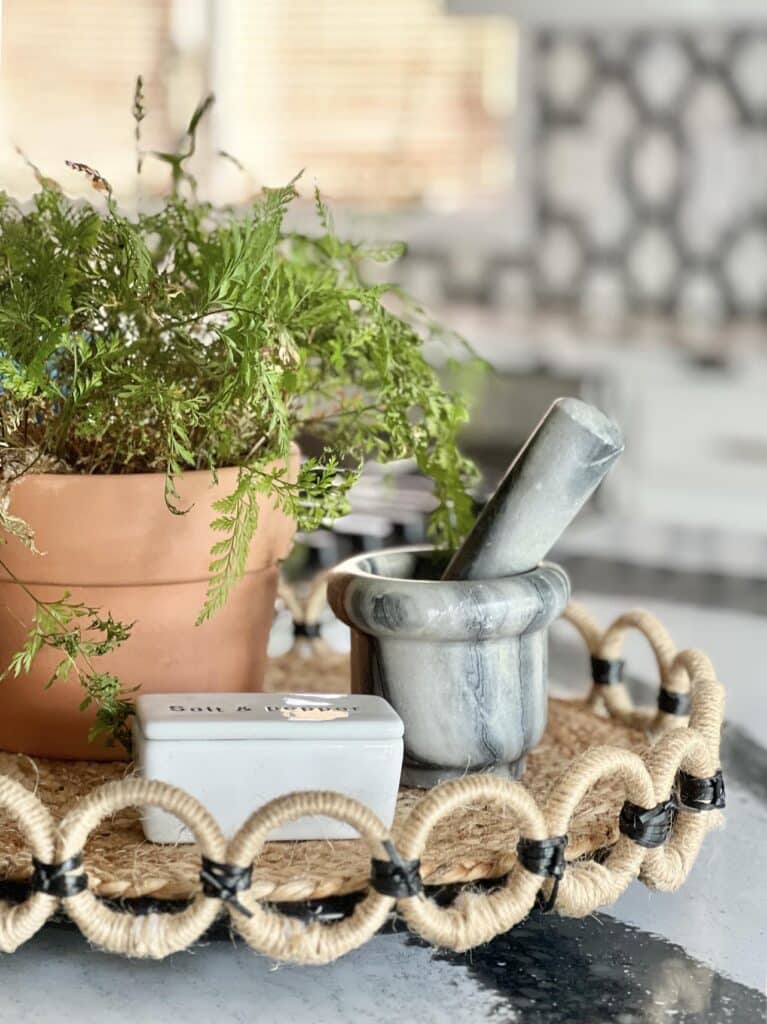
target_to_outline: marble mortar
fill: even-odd
[[[352,557],[331,572],[327,594],[334,613],[352,629],[352,692],[374,693],[386,699],[405,722],[405,758],[402,783],[426,788],[469,771],[490,771],[514,779],[523,773],[525,754],[540,741],[547,721],[547,627],[562,613],[570,597],[570,581],[561,566],[545,562],[527,573],[487,580],[440,580],[451,555],[426,547],[406,547]]]

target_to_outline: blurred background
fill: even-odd
[[[767,609],[767,8],[757,0],[572,0],[321,0],[3,0],[0,165],[4,187],[24,196],[35,182],[15,147],[73,192],[88,187],[62,164],[65,158],[85,161],[104,173],[124,203],[136,202],[131,101],[136,73],[144,75],[148,115],[143,127],[147,146],[167,149],[177,144],[197,99],[212,90],[218,99],[202,135],[196,170],[204,192],[220,201],[242,202],[257,186],[282,184],[304,167],[305,209],[296,215],[309,221],[315,181],[333,205],[339,230],[380,240],[405,239],[409,251],[390,272],[443,323],[460,332],[496,371],[483,380],[464,445],[484,469],[483,490],[491,488],[550,401],[559,394],[578,394],[601,405],[623,425],[628,451],[591,508],[568,532],[559,552],[582,586],[716,602],[752,610]],[[315,562],[327,565],[355,548],[421,538],[428,495],[406,465],[393,492],[373,473],[356,489],[353,512],[335,531],[308,538]],[[167,186],[164,166],[146,162],[143,196]],[[244,171],[218,154],[236,156]]]
[[[679,647],[706,647],[728,691],[724,755],[731,823],[721,846],[713,845],[683,893],[661,897],[630,888],[613,911],[620,919],[661,934],[750,985],[764,986],[764,942],[743,940],[765,930],[759,862],[747,852],[763,846],[767,784],[763,614],[767,609],[767,4],[760,0],[216,0],[1,0],[0,167],[2,186],[23,196],[34,191],[34,178],[15,146],[74,194],[88,186],[64,165],[65,158],[87,162],[108,178],[126,207],[137,201],[131,102],[136,74],[144,75],[148,115],[142,126],[147,149],[175,147],[199,98],[213,90],[218,100],[202,131],[196,169],[202,192],[219,201],[243,202],[257,186],[284,184],[303,168],[301,226],[311,225],[315,181],[332,204],[338,230],[377,241],[405,239],[409,251],[390,271],[443,324],[462,334],[495,371],[482,378],[463,443],[482,468],[481,502],[554,397],[569,393],[597,403],[623,425],[626,454],[553,553],[570,570],[574,591],[605,626],[626,608],[644,604],[663,620]],[[301,570],[330,565],[356,550],[422,540],[431,497],[411,466],[403,464],[389,484],[373,466],[354,491],[352,513],[333,527],[303,538]],[[551,654],[553,683],[587,688],[587,658],[567,625],[556,624]],[[655,700],[658,670],[642,637],[630,636],[625,655],[642,704]],[[162,164],[145,162],[143,202],[168,186]],[[291,645],[288,613],[275,626],[273,654]],[[328,611],[324,635],[344,644]]]

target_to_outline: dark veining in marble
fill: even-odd
[[[546,562],[532,572],[505,579],[458,581],[428,579],[437,568],[430,549],[398,549],[348,560],[331,573],[328,595],[332,608],[364,641],[355,643],[360,656],[352,658],[354,691],[377,693],[385,697],[402,717],[405,727],[405,771],[402,779],[409,784],[426,785],[470,771],[519,772],[525,753],[540,740],[546,725],[546,628],[563,611],[569,597],[569,580],[559,567]]]
[[[385,627],[390,630],[395,631],[403,627],[406,623],[408,618],[404,610],[400,596],[396,594],[387,594],[374,598],[372,608],[372,618],[377,625]]]

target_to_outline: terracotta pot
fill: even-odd
[[[288,554],[296,525],[266,499],[259,499],[260,517],[245,576],[232,592],[224,608],[200,627],[193,624],[203,604],[208,582],[211,545],[222,536],[211,531],[212,501],[232,492],[238,470],[225,468],[214,486],[210,472],[188,472],[178,484],[183,507],[193,506],[184,516],[174,516],[164,507],[162,474],[86,475],[29,474],[12,487],[10,511],[32,524],[42,556],[33,554],[13,538],[0,551],[0,556],[39,599],[55,599],[70,590],[72,599],[113,614],[116,619],[135,623],[131,637],[117,652],[96,659],[99,669],[115,673],[126,687],[140,685],[142,692],[206,691],[253,691],[261,688],[277,582],[277,563]],[[45,757],[111,760],[125,757],[124,749],[86,740],[95,714],[78,711],[83,692],[75,677],[45,687],[58,660],[54,652],[42,651],[30,674],[0,682],[0,749]],[[32,617],[33,603],[8,577],[0,578],[0,665],[4,668],[23,642]],[[296,448],[290,458],[290,471],[296,474],[300,455]]]

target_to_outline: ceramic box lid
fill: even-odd
[[[137,725],[146,740],[250,740],[352,740],[398,738],[403,735],[403,723],[392,707],[381,697],[363,694],[239,693],[172,693],[139,695],[136,702]]]

